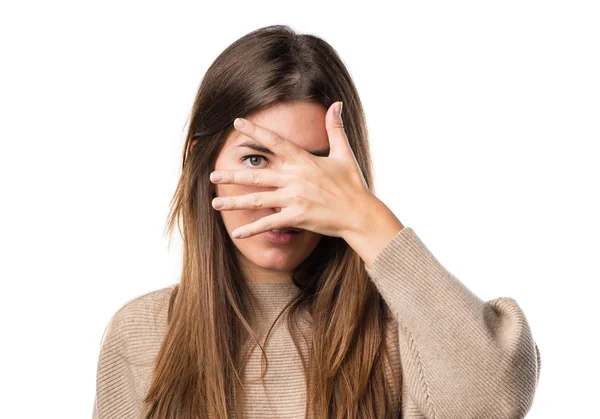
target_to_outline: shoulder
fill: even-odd
[[[151,291],[141,295],[132,298],[123,304],[114,315],[124,318],[132,320],[149,315],[151,315],[167,307],[171,293],[177,284],[174,284],[167,287]]]
[[[167,324],[167,316],[170,297],[174,288],[178,284],[174,284],[169,286],[142,294],[132,298],[124,303],[112,316],[103,334],[101,346],[105,348],[115,348],[122,353],[126,352],[130,354],[137,348],[143,348],[157,345],[162,337]]]

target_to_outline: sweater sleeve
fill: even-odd
[[[138,419],[140,414],[138,406],[133,374],[127,353],[127,337],[128,323],[125,309],[127,304],[115,313],[107,326],[102,340],[96,375],[96,390],[92,419]]]
[[[377,256],[370,268],[364,265],[367,272],[388,305],[398,324],[400,354],[402,365],[402,417],[406,419],[455,419],[483,418],[508,419],[523,418],[532,405],[541,367],[540,354],[523,311],[514,299],[504,296],[485,302],[474,294],[439,262],[410,227],[404,227]]]

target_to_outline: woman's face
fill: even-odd
[[[291,271],[307,258],[319,243],[322,235],[303,229],[289,244],[274,244],[265,239],[265,232],[243,239],[232,239],[238,251],[238,257],[244,270],[251,282],[275,282],[291,280]],[[310,152],[329,149],[329,142],[325,125],[326,108],[322,105],[308,102],[296,102],[276,105],[245,118],[272,131],[287,140]],[[215,170],[279,169],[281,165],[281,157],[259,152],[241,144],[246,143],[261,145],[257,142],[234,129],[226,141],[215,163]],[[236,228],[250,224],[266,216],[279,212],[280,208],[264,208],[260,209],[219,210],[229,236]],[[264,191],[276,191],[278,187],[260,187],[236,184],[215,184],[216,196],[237,196]]]

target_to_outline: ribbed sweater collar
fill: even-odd
[[[285,282],[273,282],[269,283],[265,282],[250,282],[249,286],[252,292],[256,297],[260,305],[260,311],[264,314],[272,315],[280,312],[290,300],[300,293],[300,289],[291,281],[287,281]]]

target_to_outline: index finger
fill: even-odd
[[[308,154],[305,150],[294,143],[284,138],[272,131],[252,122],[252,121],[242,118],[236,118],[234,121],[234,127],[245,135],[253,139],[265,147],[265,153],[281,156],[287,161],[294,161],[305,153]]]

